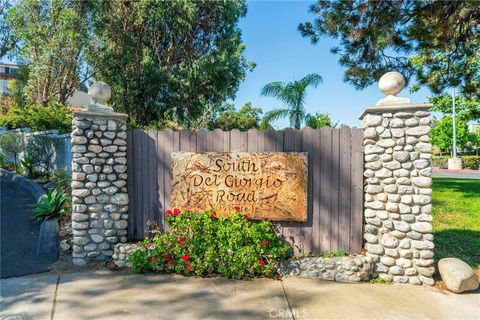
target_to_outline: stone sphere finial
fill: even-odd
[[[88,93],[93,100],[97,103],[104,105],[106,104],[106,102],[110,99],[111,95],[111,90],[108,84],[104,82],[99,81],[92,84],[89,89]]]
[[[378,85],[380,90],[386,95],[396,96],[398,93],[402,91],[405,85],[405,79],[401,73],[393,71],[394,72],[388,72],[383,75],[380,79]]]

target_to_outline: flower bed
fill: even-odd
[[[134,272],[169,272],[187,275],[206,276],[218,274],[230,278],[238,279],[259,276],[278,277],[278,269],[280,262],[286,258],[286,254],[291,248],[289,244],[285,243],[276,236],[270,221],[252,221],[247,217],[240,214],[237,209],[227,218],[217,218],[213,211],[207,211],[201,214],[197,214],[189,212],[181,212],[177,209],[167,211],[166,216],[170,229],[162,234],[157,230],[153,230],[153,237],[144,240],[128,257],[128,264]],[[126,254],[129,249],[125,247],[118,247],[116,265],[126,264]]]

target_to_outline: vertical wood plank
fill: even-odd
[[[199,152],[203,152],[207,151],[207,141],[208,143],[207,135],[207,131],[203,129],[201,129],[196,132],[196,151]]]
[[[291,128],[286,128],[283,133],[283,151],[286,152],[291,152],[295,151],[295,131]],[[292,244],[294,243],[294,239],[295,223],[291,222],[284,222],[286,223],[282,223],[282,233],[285,239]]]
[[[207,143],[206,147],[206,151],[213,151],[213,131],[207,131],[206,135]]]
[[[213,139],[212,143],[213,147],[212,151],[215,152],[222,152],[223,150],[223,131],[219,129],[215,129],[213,132]]]
[[[233,152],[240,152],[241,150],[241,132],[237,129],[235,129],[230,131],[230,151]]]
[[[189,130],[189,148],[185,151],[191,152],[195,152],[197,147],[197,132],[190,132]]]
[[[135,129],[133,132],[134,148],[133,152],[134,166],[135,164],[133,175],[134,173],[135,178],[133,182],[134,193],[134,197],[133,201],[135,204],[135,214],[134,212],[135,229],[133,232],[133,236],[135,239],[139,239],[143,238],[143,234],[141,226],[143,219],[143,212],[142,189],[141,181],[142,173],[141,169],[142,163],[141,164],[142,159],[141,155],[142,151],[142,139],[141,130]]]
[[[157,153],[156,163],[155,163],[157,170],[158,199],[158,214],[157,219],[159,226],[162,231],[164,230],[164,221],[163,217],[165,210],[165,188],[164,184],[165,176],[164,168],[165,164],[164,162],[165,150],[164,139],[165,135],[165,131],[157,131],[157,141],[156,145]]]
[[[332,130],[335,130],[328,127],[323,127],[321,130],[321,140],[319,149],[320,159],[320,175],[321,179],[320,186],[320,210],[319,214],[321,219],[320,226],[320,252],[327,252],[331,250],[330,243],[332,235],[332,231],[330,227],[333,222],[332,219],[332,206],[331,202],[332,198],[332,183],[331,179],[332,175]],[[338,236],[336,233],[334,236]]]
[[[338,196],[339,188],[339,170],[340,172],[339,163],[340,159],[339,154],[339,129],[332,129],[332,138],[331,167],[331,178],[330,176],[331,184],[331,207],[330,244],[330,250],[335,251],[339,249],[339,200]]]
[[[222,153],[223,152],[229,152],[231,151],[230,138],[230,131],[222,131],[223,141]]]
[[[350,217],[351,221],[350,240],[350,253],[355,253],[360,251],[362,247],[363,237],[363,129],[352,129],[351,150],[352,150],[351,169],[351,208]]]
[[[312,252],[312,229],[313,197],[312,189],[313,187],[313,156],[313,129],[307,127],[301,130],[302,134],[302,144],[304,151],[308,153],[308,198],[307,196],[308,201],[307,205],[308,209],[308,218],[306,222],[301,229],[301,236],[303,243],[303,248],[302,253],[308,254],[308,253]]]
[[[257,136],[258,131],[255,129],[250,129],[247,133],[247,139],[248,143],[247,150],[249,152],[256,152],[257,150],[257,144],[258,134]]]
[[[284,132],[283,130],[279,130],[275,132],[275,151],[278,152],[283,152],[284,148]]]
[[[162,221],[164,228],[164,230],[168,230],[168,226],[165,219],[165,211],[170,209],[171,187],[172,172],[171,171],[171,154],[174,150],[175,142],[176,142],[175,137],[175,133],[170,129],[164,130],[164,147],[163,160],[164,158],[163,164],[164,164],[162,169],[164,177],[163,186],[164,184],[164,209],[162,212]],[[178,135],[178,131],[176,134]]]
[[[257,152],[261,152],[265,151],[265,140],[266,131],[264,130],[259,131],[258,129],[257,134]]]
[[[149,190],[149,174],[148,170],[149,152],[149,141],[148,134],[142,130],[142,158],[141,156],[142,162],[142,182],[141,180],[142,186],[142,202],[143,200],[142,216],[143,218],[141,227],[142,233],[144,233],[149,215],[150,215],[149,200],[150,195]]]
[[[275,144],[276,144],[275,140],[276,136],[275,130],[271,129],[269,129],[265,131],[264,140],[264,150],[262,151],[269,152],[275,151]]]
[[[158,142],[157,139],[157,135],[158,131],[154,129],[148,130],[149,154],[149,161],[148,165],[149,179],[149,189],[148,191],[150,195],[149,200],[150,212],[149,219],[153,219],[158,222],[159,213],[158,212],[159,208],[158,195],[158,178],[157,167],[158,169],[157,160],[157,146]]]
[[[187,130],[183,130],[179,132],[179,150],[177,151],[184,152],[188,152],[190,148],[190,132]]]
[[[312,252],[320,252],[320,228],[322,222],[320,218],[320,192],[321,164],[319,150],[320,149],[321,131],[317,129],[312,131],[312,163],[310,164],[312,167],[312,174],[313,184],[312,189],[310,193],[312,197]]]
[[[240,132],[240,151],[243,152],[247,152],[248,150],[248,133],[246,132]]]
[[[134,199],[135,189],[133,183],[136,176],[134,172],[135,165],[133,156],[134,152],[134,148],[135,144],[133,140],[133,132],[128,130],[127,135],[127,172],[128,176],[127,180],[127,184],[129,199],[129,212],[128,210],[129,215],[127,233],[128,231],[128,240],[135,240],[134,233],[136,212],[135,207],[135,203]]]
[[[350,172],[351,150],[351,129],[348,127],[344,127],[340,129],[340,187],[339,191],[340,201],[339,199],[340,207],[340,213],[339,217],[340,229],[340,240],[339,247],[346,252],[349,252],[350,226],[350,190],[351,192],[350,183]]]

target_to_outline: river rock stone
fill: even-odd
[[[446,287],[453,292],[458,293],[476,290],[479,286],[479,281],[473,269],[467,264],[461,260],[456,258],[445,258],[438,261],[438,266],[439,272],[444,282]]]

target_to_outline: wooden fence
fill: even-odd
[[[128,132],[128,189],[130,200],[128,234],[130,239],[144,239],[146,223],[151,219],[157,220],[161,229],[165,227],[165,211],[170,207],[171,179],[171,153],[179,151],[192,152],[272,152],[308,152],[308,220],[302,223],[292,222],[283,222],[277,223],[278,232],[293,245],[295,251],[300,253],[333,251],[342,249],[349,253],[358,252],[362,247],[363,209],[363,130],[345,127],[334,129],[325,127],[321,129],[306,128],[301,130],[286,129],[282,131],[269,130],[265,131],[250,130],[244,133],[238,130],[226,131],[218,130],[210,131],[200,130],[195,132],[167,130],[163,131],[151,130],[147,132],[136,130]]]

